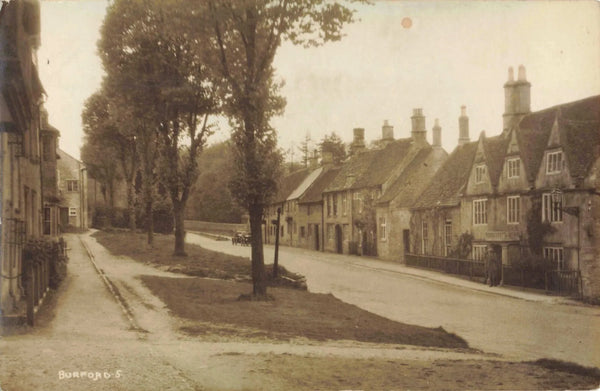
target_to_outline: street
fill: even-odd
[[[407,267],[395,265],[398,272],[377,269],[385,266],[391,268],[389,263],[367,258],[311,251],[282,246],[279,251],[279,262],[288,269],[306,276],[309,290],[321,293],[331,293],[342,300],[393,320],[430,327],[441,327],[466,339],[471,347],[485,351],[501,354],[507,358],[518,360],[533,360],[546,357],[570,361],[583,365],[600,367],[600,308],[591,306],[558,304],[550,302],[534,302],[473,290],[438,282],[414,277],[400,272]],[[185,240],[213,250],[250,257],[250,247],[234,246],[229,241],[218,241],[189,232]],[[273,263],[273,246],[265,246],[265,263]]]

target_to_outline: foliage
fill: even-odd
[[[204,36],[214,45],[210,47],[210,58],[219,77],[224,112],[228,115],[232,129],[235,170],[231,183],[232,195],[249,211],[252,239],[253,286],[255,295],[264,296],[266,291],[261,225],[264,209],[276,189],[276,179],[279,173],[282,158],[276,147],[276,131],[270,125],[270,118],[282,112],[285,102],[279,94],[281,83],[275,80],[273,63],[277,50],[284,39],[296,44],[311,46],[341,39],[343,26],[353,21],[353,11],[338,2],[319,0],[304,1],[300,0],[292,1],[215,0],[202,3],[196,12],[201,22],[196,25],[206,29]]]
[[[31,238],[26,241],[23,248],[23,258],[22,266],[24,274],[28,274],[32,266],[38,266],[47,261],[49,268],[49,285],[51,289],[56,289],[64,279],[67,273],[67,265],[68,259],[64,254],[63,250],[66,245],[62,238],[58,242],[48,238]]]
[[[229,189],[228,184],[233,174],[232,155],[232,150],[230,142],[221,142],[206,148],[198,160],[198,169],[200,173],[198,178],[192,189],[186,212],[186,218],[191,219],[216,222],[240,223],[242,218],[243,212],[242,208],[235,202]]]
[[[332,153],[333,163],[337,164],[345,160],[347,156],[345,146],[343,142],[339,136],[334,132],[329,135],[325,135],[319,144],[322,157],[326,153]]]
[[[309,166],[309,162],[311,153],[311,141],[312,141],[309,133],[308,132],[305,136],[298,149],[301,154],[302,163],[305,168]]]
[[[459,237],[457,243],[453,247],[449,255],[453,258],[463,259],[467,259],[471,253],[472,249],[472,244],[474,237],[471,233],[467,232],[463,232]]]
[[[546,221],[542,221],[542,207],[540,198],[532,198],[532,203],[531,207],[527,213],[527,238],[529,249],[532,255],[539,257],[542,257],[543,245],[543,241],[545,236],[554,232],[555,228],[551,226],[550,222]]]
[[[364,236],[361,240],[362,248],[362,253],[366,255],[377,255],[377,242],[376,238],[377,228],[375,203],[375,199],[371,193],[363,193],[362,198],[362,208],[355,211],[354,225],[362,231]]]

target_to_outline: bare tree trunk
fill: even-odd
[[[261,227],[262,219],[262,208],[257,205],[253,205],[249,208],[250,222],[250,226],[252,238],[252,261],[253,296],[258,297],[265,297],[267,293],[267,287],[264,263],[264,258]]]
[[[184,215],[184,207],[183,203],[179,202],[173,202],[173,208],[175,227],[175,242],[174,255],[179,256],[187,256],[187,253],[185,251],[185,238]]]
[[[127,185],[127,202],[129,217],[129,227],[130,231],[135,232],[137,227],[136,226],[135,204],[134,203],[134,185],[133,181],[128,178]]]

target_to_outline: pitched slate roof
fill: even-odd
[[[500,135],[489,138],[485,138],[483,142],[486,158],[486,165],[487,165],[492,185],[497,186],[501,174],[508,143],[510,138]]]
[[[308,169],[300,169],[285,176],[281,178],[278,183],[278,189],[277,193],[271,202],[273,204],[282,203],[286,201],[289,196],[304,180],[308,175],[311,171]]]
[[[296,199],[302,196],[306,191],[313,183],[323,171],[323,167],[319,167],[319,168],[312,170],[304,179],[298,186],[297,188],[292,191],[292,193],[287,197],[287,201]]]
[[[594,96],[585,99],[556,106],[527,115],[520,121],[516,128],[519,147],[528,179],[532,182],[536,178],[548,141],[554,122],[558,119],[560,138],[572,177],[585,176],[596,158],[595,152],[600,142],[600,96]]]
[[[342,168],[339,166],[328,166],[330,167],[325,167],[319,176],[312,184],[304,194],[299,200],[299,203],[316,203],[322,201],[322,194],[324,190],[334,179]]]
[[[426,161],[434,152],[432,148],[422,148],[406,167],[402,173],[378,200],[378,204],[385,204],[395,199],[398,206],[403,206],[407,207],[412,205],[415,201],[424,187],[428,182],[429,176],[424,174],[430,169],[426,166]]]
[[[398,169],[404,160],[404,166],[410,162],[406,158],[411,147],[414,143],[410,137],[405,139],[400,139],[390,143],[384,148],[376,152],[374,157],[371,161],[369,166],[357,180],[352,184],[351,189],[367,188],[381,185],[387,181],[394,170]],[[424,143],[423,148],[431,149],[430,145]]]
[[[459,204],[461,191],[468,181],[470,171],[477,149],[478,142],[471,142],[460,146],[457,146],[437,172],[429,184],[413,205],[413,208],[427,208],[439,206],[451,206]]]
[[[368,150],[352,157],[344,164],[338,174],[328,187],[325,188],[324,192],[338,191],[348,189],[358,189],[382,185],[398,167],[402,164],[411,148],[414,144],[411,138],[397,140],[388,144],[385,148],[376,150]],[[404,164],[408,164],[407,160]]]
[[[348,161],[344,163],[336,176],[323,191],[325,192],[338,191],[348,189],[367,171],[376,155],[380,151],[369,150],[351,157]]]

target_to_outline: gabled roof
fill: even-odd
[[[502,170],[506,151],[508,146],[509,138],[502,135],[498,135],[490,138],[484,138],[483,142],[485,154],[486,165],[488,169],[491,182],[493,186],[497,186]]]
[[[368,187],[379,186],[386,182],[395,170],[399,169],[399,166],[405,161],[404,165],[409,163],[406,157],[414,141],[410,137],[405,139],[400,139],[390,143],[376,153],[370,164],[369,168],[357,179],[351,187],[351,189],[368,188]],[[431,150],[431,146],[427,144],[423,144],[423,148]]]
[[[542,161],[551,131],[556,120],[558,122],[561,141],[572,177],[586,176],[595,159],[595,152],[600,142],[600,96],[594,96],[585,99],[556,106],[540,111],[526,115],[519,123],[516,130],[520,150],[527,176],[530,181],[535,180]]]
[[[322,191],[325,192],[338,191],[350,188],[369,168],[373,160],[380,151],[369,150],[353,156],[344,163],[338,173],[328,186]]]
[[[387,144],[385,148],[376,150],[368,150],[352,157],[344,164],[336,177],[324,191],[326,192],[373,187],[382,185],[389,179],[393,172],[397,170],[404,162],[405,166],[409,161],[405,159],[414,143],[411,137],[394,141]],[[424,144],[423,148],[427,148],[431,149],[430,145]]]
[[[423,148],[418,153],[405,168],[402,173],[378,200],[378,204],[382,204],[387,203],[395,199],[398,206],[403,206],[407,207],[412,205],[419,195],[420,190],[422,190],[429,178],[425,173],[429,169],[425,163],[431,154],[435,153],[432,148]]]
[[[299,203],[316,203],[322,201],[322,194],[324,190],[334,179],[342,168],[339,166],[329,166],[325,167],[319,176],[312,184],[304,194],[299,200]]]
[[[288,201],[301,197],[323,171],[323,167],[319,167],[308,174],[304,179],[298,186],[297,188],[292,191],[292,192],[287,198]]]
[[[456,147],[442,166],[436,173],[426,189],[419,196],[417,200],[413,205],[414,208],[427,208],[439,206],[451,206],[458,205],[460,201],[459,198],[463,188],[467,183],[477,148],[478,142],[471,142]]]
[[[272,204],[281,203],[285,202],[289,196],[302,182],[307,177],[310,171],[309,169],[304,168],[291,173],[281,178],[278,183],[278,189],[277,193],[271,202]]]

